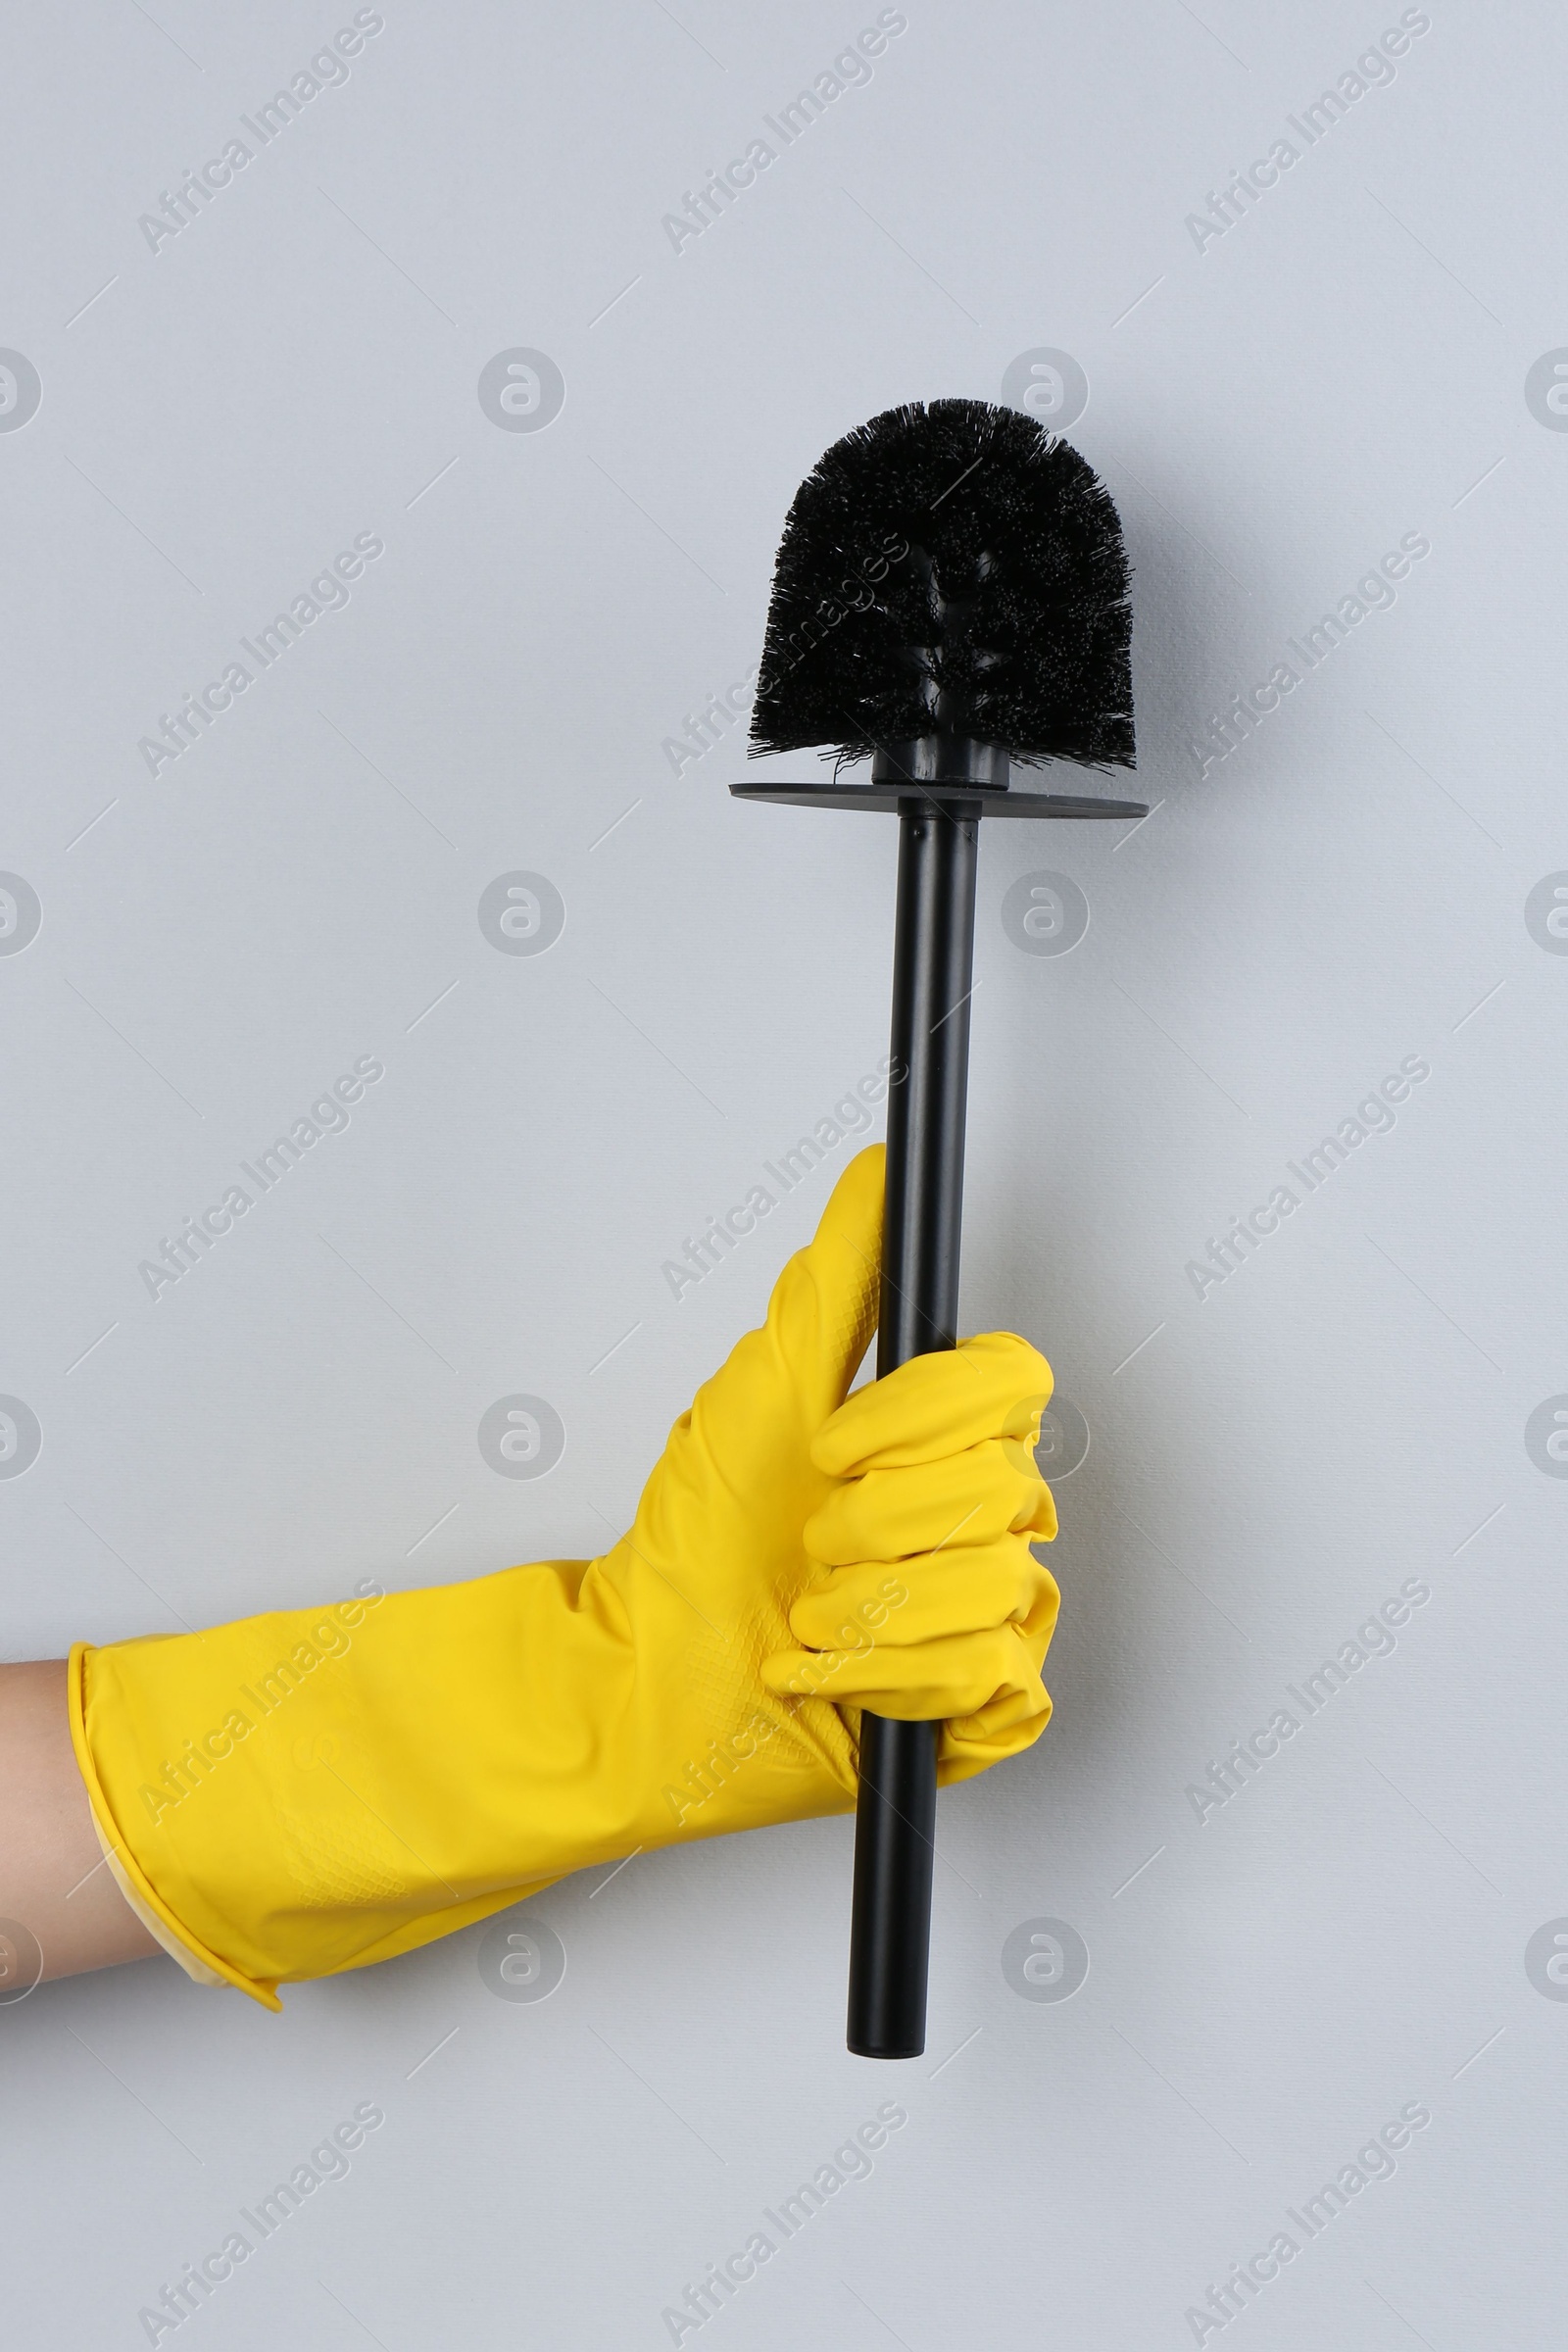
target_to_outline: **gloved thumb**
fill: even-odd
[[[810,1243],[788,1259],[775,1285],[764,1324],[742,1339],[723,1367],[699,1391],[688,1419],[693,1436],[738,1493],[748,1486],[748,1473],[784,1454],[800,1454],[800,1470],[818,1487],[826,1483],[809,1465],[808,1448],[817,1432],[843,1401],[876,1326],[879,1298],[885,1151],[879,1144],[860,1152],[843,1171]]]
[[[812,1242],[785,1265],[770,1300],[767,1325],[803,1393],[826,1417],[843,1402],[876,1327],[878,1317],[885,1175],[885,1146],[875,1145],[856,1155],[835,1186]]]

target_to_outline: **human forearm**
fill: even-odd
[[[0,1665],[0,1921],[23,1929],[42,1952],[44,1978],[57,1978],[148,1956],[160,1948],[125,1902],[104,1859],[73,1748],[67,1709],[67,1667],[64,1659]],[[11,1949],[20,1940],[2,1930],[0,1994],[17,1990],[36,1965],[28,1947]]]

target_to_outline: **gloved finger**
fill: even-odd
[[[1035,1742],[1054,1712],[1050,1694],[1039,1681],[1001,1692],[972,1716],[949,1720],[943,1724],[938,1744],[938,1782],[943,1788],[973,1777],[994,1764],[1021,1752]]]
[[[810,1453],[817,1468],[835,1477],[932,1461],[1004,1435],[1037,1444],[1040,1416],[1054,1385],[1049,1363],[1030,1343],[1010,1333],[993,1333],[962,1341],[956,1349],[916,1357],[847,1397],[815,1437]]]
[[[942,1721],[974,1717],[1002,1701],[1023,1697],[1033,1707],[1040,1688],[1041,1645],[1020,1627],[1009,1624],[906,1645],[869,1642],[862,1649],[803,1650],[775,1653],[763,1661],[763,1680],[781,1695],[824,1698],[839,1706],[854,1705],[896,1720]]]
[[[1004,1536],[994,1544],[903,1561],[892,1576],[884,1563],[868,1563],[832,1571],[797,1598],[789,1613],[790,1632],[808,1649],[856,1651],[876,1643],[907,1646],[1013,1623],[1033,1630],[1054,1617],[1060,1599],[1054,1580],[1020,1536]]]
[[[798,1451],[803,1462],[812,1435],[840,1404],[875,1328],[878,1305],[885,1152],[876,1145],[858,1154],[838,1179],[811,1242],[789,1259],[775,1284],[764,1324],[742,1338],[723,1366],[699,1391],[686,1421],[699,1455],[709,1464],[721,1464],[730,1489],[745,1493],[783,1453]]]
[[[992,1439],[938,1461],[886,1470],[872,1470],[839,1485],[804,1527],[805,1548],[813,1559],[835,1568],[866,1561],[894,1561],[955,1545],[986,1545],[1011,1531],[1050,1541],[1057,1533],[1054,1500],[1035,1464],[1031,1449],[1019,1439]]]

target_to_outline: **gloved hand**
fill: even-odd
[[[275,1986],[390,1957],[501,1909],[568,1872],[679,1840],[850,1809],[856,1799],[858,1710],[943,1721],[939,1777],[955,1782],[1032,1742],[1050,1715],[1039,1672],[1056,1616],[1057,1588],[1028,1546],[1056,1533],[1053,1503],[1031,1457],[1053,1375],[1031,1345],[996,1334],[913,1362],[844,1400],[876,1320],[884,1153],[873,1148],[844,1171],[813,1241],[784,1267],[762,1328],[746,1336],[675,1426],[627,1535],[600,1559],[516,1567],[470,1582],[73,1652],[71,1686],[75,1749],[116,1876],[146,1921],[185,1963],[277,2008]]]

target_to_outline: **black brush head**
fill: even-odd
[[[999,745],[1023,764],[1062,759],[1097,767],[1135,765],[1130,665],[1129,569],[1111,496],[1083,457],[1022,412],[974,400],[951,399],[891,409],[851,432],[824,454],[793,501],[778,555],[751,737],[756,753],[831,745],[844,760],[935,733]]]

